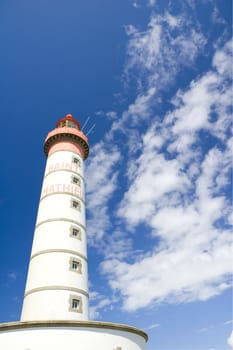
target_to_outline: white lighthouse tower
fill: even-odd
[[[60,319],[73,320],[88,320],[88,282],[85,213],[84,176],[84,161],[87,157],[89,150],[87,138],[80,130],[80,124],[70,115],[68,115],[57,122],[56,128],[49,133],[44,144],[44,150],[47,157],[47,161],[40,199],[28,274],[21,319],[22,321],[37,320],[56,320]]]
[[[87,137],[82,132],[78,121],[69,114],[57,122],[56,128],[49,133],[45,140],[44,149],[47,159],[45,172],[42,187],[27,278],[21,317],[20,321],[0,324],[0,349],[9,350],[138,350],[146,350],[147,334],[141,330],[131,326],[106,322],[90,321],[88,317],[88,278],[85,209],[84,160],[88,157],[89,149]]]

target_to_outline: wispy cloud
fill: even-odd
[[[146,31],[141,31],[131,25],[125,28],[129,37],[128,48],[127,47],[128,59],[125,70],[126,78],[130,73],[131,77],[135,68],[137,72],[135,76],[139,88],[144,88],[145,86],[149,89],[153,86],[157,92],[162,90],[174,83],[174,79],[182,67],[191,65],[197,56],[204,47],[206,43],[206,39],[204,35],[199,29],[197,23],[194,25],[192,18],[184,11],[179,15],[174,15],[167,11],[162,15],[152,15]]]
[[[224,325],[228,325],[233,323],[233,320],[229,320],[225,322],[224,321]]]
[[[229,174],[231,166],[231,135],[230,128],[231,114],[231,40],[221,47],[217,47],[212,59],[212,68],[200,75],[187,86],[180,88],[169,101],[169,106],[164,114],[155,112],[155,105],[162,102],[161,92],[170,88],[183,68],[192,66],[205,47],[207,39],[196,22],[183,10],[175,15],[168,9],[161,15],[152,14],[146,30],[140,30],[132,25],[125,26],[128,37],[127,57],[124,78],[137,83],[136,97],[118,117],[116,112],[111,111],[108,117],[112,118],[112,126],[105,138],[105,143],[101,142],[95,146],[87,170],[87,197],[89,214],[88,228],[92,242],[99,247],[105,239],[104,252],[105,259],[101,266],[101,272],[107,277],[110,287],[121,296],[124,310],[132,311],[163,302],[175,303],[205,300],[221,293],[231,286],[231,250],[229,180]],[[139,225],[144,225],[150,233],[151,244],[149,249],[139,251],[134,255],[130,254],[133,248],[132,232],[137,234]],[[122,177],[124,179],[123,194],[110,212],[108,206]],[[118,148],[113,146],[121,135],[121,149],[126,151],[120,154]],[[94,311],[99,312],[98,302]],[[122,168],[116,168],[120,161]],[[110,225],[114,221],[114,230]]]
[[[156,0],[148,0],[148,5],[152,7],[155,6],[156,2]]]
[[[174,109],[166,115],[163,120],[155,122],[144,135],[141,155],[135,160],[136,166],[132,181],[119,206],[118,215],[133,229],[142,223],[150,226],[152,235],[160,239],[160,244],[145,255],[138,255],[136,261],[132,264],[116,259],[108,259],[102,263],[102,270],[108,277],[111,288],[119,290],[124,300],[123,307],[127,310],[133,310],[163,301],[174,303],[179,302],[189,302],[195,300],[205,300],[224,291],[231,286],[231,236],[228,220],[230,202],[226,190],[229,186],[229,173],[231,166],[231,153],[229,127],[230,123],[230,82],[227,62],[231,59],[228,49],[229,42],[221,49],[217,50],[213,60],[213,70],[208,72],[190,85],[189,89],[177,93],[174,99]],[[211,144],[206,150],[201,149],[201,137],[216,137],[215,144]],[[218,60],[219,67],[216,66],[216,59],[219,55],[225,59]],[[225,122],[221,124],[222,117]],[[213,109],[215,114],[212,119]],[[144,298],[139,297],[143,294]]]
[[[115,307],[113,306],[116,301],[114,298],[111,298],[111,299],[103,295],[96,291],[91,291],[90,294],[90,300],[89,315],[90,319],[100,319],[102,318],[101,313],[104,311],[109,310],[111,310]]]
[[[233,349],[233,330],[227,340],[228,345],[230,346],[230,349]]]
[[[226,25],[226,23],[225,19],[222,18],[217,7],[215,6],[214,8],[211,16],[213,23],[218,24]]]
[[[89,215],[88,222],[88,231],[90,243],[94,245],[98,243],[103,236],[106,230],[110,225],[108,213],[108,202],[116,189],[117,181],[116,183],[117,175],[117,171],[115,171],[116,165],[120,158],[120,154],[116,146],[107,149],[106,145],[101,142],[92,148],[92,154],[86,170],[87,190],[87,204],[88,202],[87,210]]]
[[[211,326],[209,327],[205,327],[198,329],[199,334],[200,333],[204,333],[207,332],[214,327]]]
[[[149,330],[160,327],[160,324],[158,323],[154,323],[156,324],[151,324],[151,325],[145,328],[145,330]]]

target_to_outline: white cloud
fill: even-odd
[[[111,288],[122,296],[123,308],[130,311],[162,302],[176,303],[207,299],[221,293],[230,286],[231,264],[231,236],[228,225],[229,215],[229,198],[226,193],[226,189],[229,184],[229,176],[231,151],[229,134],[231,94],[230,78],[230,64],[232,57],[230,40],[223,48],[218,48],[213,56],[212,69],[192,81],[189,87],[180,89],[171,101],[173,105],[163,118],[152,113],[156,103],[160,102],[159,93],[172,85],[181,69],[192,66],[198,56],[206,45],[207,39],[200,30],[199,23],[194,21],[184,11],[176,16],[167,11],[163,16],[153,14],[146,30],[140,30],[131,24],[125,27],[129,40],[127,50],[128,58],[125,70],[125,80],[136,81],[138,90],[135,99],[117,120],[115,112],[111,111],[108,116],[115,118],[110,131],[106,136],[108,151],[101,142],[95,148],[88,171],[87,201],[89,205],[90,218],[88,224],[91,237],[96,237],[99,244],[110,224],[107,206],[117,186],[116,166],[121,156],[127,165],[124,171],[128,181],[128,186],[119,204],[116,217],[113,211],[111,217],[124,223],[125,232],[117,227],[106,240],[105,260],[101,265],[101,272],[107,276]],[[145,225],[151,236],[151,249],[146,251],[140,250],[132,256],[132,239],[127,236],[127,230],[136,233],[139,224]],[[111,146],[119,133],[127,145],[127,154],[120,154],[117,148]],[[153,118],[153,123],[141,136],[138,131],[138,127],[147,122]],[[193,1],[189,1],[190,6],[195,6]],[[93,312],[98,312],[98,303]]]
[[[98,110],[100,111],[95,112],[95,116],[96,115],[99,117],[106,118],[106,117],[110,120],[114,120],[118,117],[116,112],[115,111],[111,111],[105,112],[102,110]]]
[[[213,66],[216,67],[217,70],[219,74],[223,74],[229,76],[227,77],[231,78],[232,70],[232,59],[233,41],[231,40],[229,40],[225,45],[223,49],[217,50],[217,51],[214,56],[213,61]]]
[[[155,6],[156,2],[156,0],[148,0],[148,5],[152,7]]]
[[[230,101],[224,97],[229,96],[230,82],[227,75],[226,62],[229,58],[228,44],[222,49],[217,50],[216,55],[224,51],[224,60],[213,60],[214,67],[224,67],[224,69],[212,70],[190,84],[189,89],[178,92],[174,100],[174,110],[168,113],[162,121],[158,119],[142,138],[142,149],[141,154],[130,167],[128,173],[131,183],[120,204],[118,214],[132,230],[136,230],[138,224],[144,224],[151,229],[151,235],[159,238],[159,244],[144,255],[141,251],[131,264],[118,256],[107,257],[101,266],[103,273],[107,275],[112,289],[119,291],[123,298],[123,309],[131,311],[165,301],[171,303],[205,300],[221,293],[231,286],[232,260],[232,240],[227,221],[229,214],[229,198],[225,189],[229,184],[229,173],[231,166],[231,152],[229,132],[230,118],[229,108]],[[209,137],[219,137],[215,144],[207,143],[206,149],[201,149],[202,131]],[[223,116],[225,124],[218,122]],[[212,118],[213,107],[216,117]],[[224,75],[217,73],[224,71]],[[220,113],[224,110],[225,114]]]
[[[160,324],[156,323],[155,324],[151,324],[151,325],[145,328],[145,330],[149,330],[160,327]]]
[[[112,303],[109,299],[105,298],[107,299],[102,299],[98,301],[95,305],[91,305],[89,309],[89,316],[91,320],[95,320],[100,319],[102,318],[101,313],[105,308],[112,304]]]
[[[137,125],[143,121],[141,120],[146,120],[150,116],[151,112],[151,106],[153,103],[155,91],[154,87],[147,90],[145,94],[139,94],[133,103],[129,105],[127,110],[123,112],[121,118],[113,123],[110,131],[107,137],[108,140],[112,140],[114,136],[114,132],[119,130],[122,134],[126,134],[128,139],[130,139],[131,135],[137,132]]]
[[[132,237],[128,237],[125,232],[126,231],[115,228],[111,233],[111,235],[108,235],[105,239],[104,254],[109,257],[107,258],[115,259],[113,258],[123,259],[129,257],[132,252]],[[135,249],[133,253],[136,253]]]
[[[106,144],[104,144],[101,142],[92,147],[91,161],[87,164],[86,175],[88,182],[87,192],[87,196],[93,196],[89,202],[89,206],[97,206],[103,203],[112,191],[114,184],[114,180],[109,182],[109,177],[113,178],[112,177],[113,173],[112,171],[116,163],[119,159],[120,154],[116,147],[114,147],[110,150],[106,150]]]
[[[233,331],[232,331],[228,339],[227,338],[227,342],[230,347],[230,349],[233,349]]]
[[[130,73],[134,74],[133,70],[137,69],[137,82],[139,87],[144,87],[146,82],[148,88],[153,88],[157,91],[166,88],[174,82],[174,79],[182,66],[188,66],[192,64],[197,56],[206,44],[206,40],[203,34],[199,31],[198,26],[184,11],[180,16],[175,16],[167,11],[164,16],[158,15],[153,15],[149,23],[147,31],[139,31],[133,25],[128,26],[126,31],[130,38],[127,51],[128,55],[128,61],[126,67],[126,75]]]
[[[148,31],[142,32],[136,31],[134,26],[134,30],[127,33],[129,35],[133,35],[128,45],[128,54],[130,58],[129,66],[131,67],[136,65],[137,66],[141,65],[145,68],[150,69],[154,65],[156,57],[158,57],[160,51],[161,45],[161,34],[162,28],[155,17],[153,17],[150,22],[148,27],[149,27]]]
[[[131,25],[128,25],[124,26],[126,34],[129,36],[136,33],[137,32],[137,28],[134,26],[130,24]]]
[[[88,225],[88,231],[90,244],[96,244],[103,236],[107,227],[110,225],[107,204],[113,193],[116,189],[117,183],[117,171],[115,171],[116,165],[120,158],[120,154],[117,148],[112,146],[106,149],[107,143],[100,142],[93,147],[89,162],[87,165],[86,173],[87,189],[87,193],[86,197],[87,201],[87,209],[89,214]]]
[[[218,68],[217,72],[213,70],[205,74],[199,79],[191,83],[190,88],[185,92],[179,90],[172,102],[176,108],[167,115],[164,121],[168,128],[171,128],[172,133],[170,136],[174,141],[170,143],[168,150],[178,152],[178,156],[187,157],[187,161],[193,153],[188,151],[198,138],[198,132],[201,130],[210,132],[215,136],[225,141],[226,137],[226,131],[232,121],[229,117],[229,112],[231,108],[232,100],[232,92],[230,86],[231,75],[228,68],[232,58],[232,54],[228,49],[231,44],[230,40],[223,49],[219,49],[214,56],[213,62],[213,66]],[[215,57],[220,56],[225,58],[220,61]],[[218,71],[224,73],[218,74]]]
[[[215,247],[208,252],[204,250],[206,245],[202,244],[202,250],[192,246],[192,243],[178,244],[178,247],[174,247],[164,248],[141,260],[132,264],[125,263],[115,260],[107,261],[102,264],[102,268],[104,272],[109,274],[110,284],[112,288],[120,291],[124,298],[123,308],[130,311],[147,306],[154,302],[168,302],[172,303],[183,302],[188,302],[196,300],[205,300],[212,296],[219,294],[225,289],[229,287],[229,283],[224,283],[225,277],[230,271],[229,261],[231,258],[230,236],[224,243],[220,242],[215,243]]]
[[[138,2],[134,1],[132,4],[132,6],[136,8],[140,8],[140,6]]]
[[[229,320],[225,322],[224,321],[224,325],[228,325],[233,323],[233,320]]]
[[[211,16],[213,23],[226,25],[226,22],[224,18],[220,16],[220,14],[218,8],[215,6],[211,15]]]
[[[88,294],[90,294],[90,298],[89,317],[93,320],[102,319],[102,312],[109,310],[111,310],[114,308],[113,305],[116,301],[114,298],[110,299],[96,291],[92,291]]]
[[[127,48],[127,60],[123,80],[126,84],[130,81],[131,86],[136,80],[137,94],[134,100],[122,114],[113,124],[111,130],[108,134],[107,139],[111,142],[114,138],[115,133],[120,132],[125,135],[129,153],[134,153],[140,149],[140,140],[138,136],[136,126],[142,126],[142,120],[148,120],[151,116],[152,111],[154,106],[161,103],[160,92],[170,87],[174,82],[176,77],[184,66],[191,66],[206,44],[206,38],[200,31],[196,22],[184,11],[179,15],[175,16],[167,10],[164,15],[152,15],[150,21],[146,30],[140,30],[131,24],[125,26],[125,31],[129,38]]]
[[[180,172],[179,165],[176,160],[166,160],[163,155],[157,153],[153,150],[147,151],[146,146],[142,155],[137,162],[138,167],[134,177],[134,181],[131,186],[128,192],[126,193],[118,212],[120,216],[125,218],[128,223],[135,225],[142,221],[148,220],[155,211],[156,203],[163,199],[163,196],[169,193],[181,191],[187,184],[187,179]],[[175,197],[173,201],[176,201]]]
[[[189,131],[190,129],[190,133],[198,130],[207,126],[208,117],[210,112],[212,101],[217,99],[218,95],[216,90],[214,90],[215,84],[218,83],[218,77],[212,73],[204,75],[204,77],[195,82],[192,82],[189,90],[184,93],[179,91],[176,97],[177,101],[180,97],[180,107],[176,109],[174,113],[173,112],[170,120],[173,124],[175,120],[175,123],[173,129],[174,134],[178,134]]]
[[[173,28],[176,27],[180,26],[182,21],[182,19],[178,16],[174,16],[172,15],[168,12],[166,12],[164,17],[169,26]]]
[[[198,330],[199,333],[207,332],[209,329],[209,327],[204,327]]]

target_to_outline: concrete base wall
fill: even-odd
[[[0,324],[0,349],[9,350],[84,350],[146,350],[146,346],[147,336],[144,332],[133,327],[124,325],[109,323],[86,321],[85,322],[79,321],[74,322],[70,321],[46,321],[38,322],[16,322]]]

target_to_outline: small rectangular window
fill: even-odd
[[[80,211],[81,209],[81,207],[80,202],[76,201],[77,200],[72,200],[71,207],[72,205],[72,209],[73,208]]]
[[[81,231],[80,229],[75,227],[71,227],[70,234],[71,236],[80,240],[81,240]]]
[[[74,270],[78,270],[79,266],[79,262],[75,261],[72,261],[72,269]]]
[[[76,299],[73,299],[72,302],[72,309],[76,309],[75,310],[79,308],[80,300]]]
[[[74,163],[80,167],[81,167],[81,163],[79,159],[77,157],[73,157],[73,161],[72,159],[73,163]]]
[[[80,179],[78,177],[72,176],[72,182],[78,185],[79,187],[80,185]]]
[[[82,298],[76,295],[70,295],[69,300],[69,311],[74,312],[82,313]]]
[[[70,269],[68,270],[78,273],[80,273],[81,275],[82,271],[82,267],[81,260],[71,257],[70,260]]]
[[[75,226],[74,228],[73,224],[70,228],[70,236],[79,240],[83,239],[82,238],[81,235],[81,230],[80,228]]]
[[[72,235],[76,237],[78,236],[79,232],[77,229],[73,229],[72,231]]]

